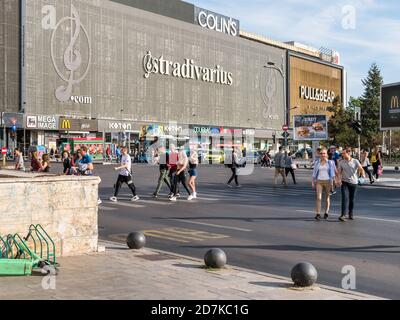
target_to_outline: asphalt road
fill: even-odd
[[[222,166],[201,166],[199,170],[198,193],[199,199],[191,202],[186,200],[186,194],[174,204],[168,201],[165,185],[161,198],[156,200],[151,197],[158,177],[158,167],[143,165],[134,165],[135,184],[141,200],[136,203],[130,202],[129,188],[123,186],[118,204],[107,200],[112,194],[117,175],[112,166],[96,165],[96,172],[102,179],[99,192],[103,202],[99,210],[99,229],[101,238],[124,242],[129,231],[145,231],[147,238],[147,247],[165,250],[199,258],[210,248],[219,247],[227,253],[229,264],[284,276],[290,276],[290,270],[298,261],[309,261],[315,265],[320,276],[317,283],[340,287],[343,279],[342,268],[348,264],[356,268],[356,287],[358,291],[394,299],[400,299],[400,211],[400,189],[365,185],[358,190],[355,221],[339,222],[340,194],[333,196],[331,216],[328,221],[314,221],[314,192],[310,186],[311,170],[296,170],[299,184],[293,185],[291,179],[288,188],[281,185],[274,187],[272,183],[273,169],[256,167],[252,175],[240,177],[241,189],[228,189],[225,184],[231,172]]]

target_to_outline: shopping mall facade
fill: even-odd
[[[135,149],[147,137],[174,137],[184,141],[194,140],[205,144],[214,143],[224,147],[227,136],[232,136],[235,143],[260,149],[276,146],[281,138],[283,124],[289,123],[293,114],[326,113],[333,99],[318,99],[317,91],[340,97],[345,104],[345,71],[338,63],[336,54],[329,54],[294,43],[284,43],[249,34],[241,29],[239,20],[199,8],[179,0],[158,1],[154,0],[4,0],[0,5],[0,109],[2,113],[2,146],[42,145],[50,149],[71,138],[99,139],[106,143],[124,143]]]

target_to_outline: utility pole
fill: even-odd
[[[361,134],[362,130],[361,123],[361,109],[360,107],[356,107],[354,108],[355,116],[355,120],[354,127],[358,135],[358,158],[361,159]]]

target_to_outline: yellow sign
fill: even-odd
[[[71,122],[70,120],[64,119],[63,121],[62,119],[61,129],[71,129]]]
[[[391,109],[399,109],[399,100],[398,96],[392,96],[391,101]]]

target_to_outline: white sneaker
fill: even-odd
[[[115,202],[117,202],[118,201],[116,197],[112,196],[114,197],[110,197],[110,201]]]
[[[177,198],[174,196],[172,197],[168,200],[175,202],[177,201]]]
[[[192,197],[193,195],[193,199],[197,199],[197,193],[193,193]]]
[[[188,196],[187,200],[190,201],[194,199],[193,195],[189,195],[191,196]]]
[[[102,204],[102,200],[100,199],[98,199],[98,205],[101,205]]]
[[[138,196],[134,196],[131,200],[133,202],[135,202],[139,200],[140,198]]]

